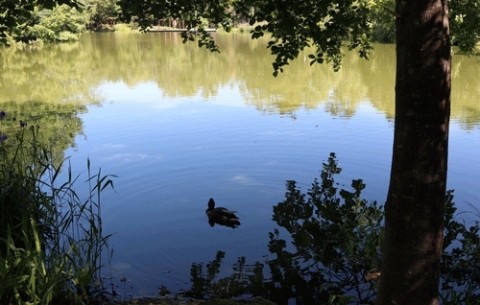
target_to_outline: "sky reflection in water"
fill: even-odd
[[[143,83],[130,88],[122,83],[106,83],[97,89],[105,101],[101,106],[92,106],[82,118],[84,123],[84,136],[77,137],[77,146],[71,153],[73,162],[81,163],[88,157],[106,173],[118,175],[115,181],[116,192],[104,195],[103,215],[106,232],[115,232],[111,244],[114,250],[112,266],[114,275],[128,279],[127,292],[136,295],[153,295],[162,284],[173,291],[189,287],[190,263],[211,261],[218,250],[226,251],[225,271],[241,256],[246,256],[248,262],[261,261],[267,253],[268,232],[273,229],[272,206],[282,200],[285,192],[285,181],[293,179],[305,190],[319,173],[330,152],[335,152],[343,171],[338,181],[348,187],[352,179],[362,178],[366,184],[365,197],[383,203],[388,186],[393,130],[393,122],[365,101],[359,104],[354,115],[350,117],[330,114],[324,105],[316,109],[300,109],[291,114],[265,113],[245,103],[238,85],[230,84],[219,88],[216,96],[205,98],[201,94],[191,97],[168,97],[153,83]],[[459,205],[478,202],[478,195],[476,178],[480,172],[479,163],[471,164],[480,148],[478,129],[467,132],[454,123],[451,132],[449,187],[456,189],[456,200]],[[218,205],[237,211],[243,225],[235,230],[223,227],[210,227],[205,212],[209,197],[214,197]]]

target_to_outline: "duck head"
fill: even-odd
[[[210,198],[208,202],[208,210],[213,210],[215,207],[215,202],[213,198]]]

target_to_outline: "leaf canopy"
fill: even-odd
[[[247,22],[254,27],[251,33],[253,38],[258,38],[270,33],[268,46],[275,57],[273,65],[275,75],[283,71],[283,67],[299,55],[301,51],[308,47],[314,47],[309,57],[311,64],[315,63],[330,62],[335,70],[339,70],[341,63],[341,49],[346,46],[351,50],[356,49],[361,56],[366,58],[370,49],[370,28],[369,13],[375,2],[370,0],[322,1],[251,0],[243,1],[236,0],[192,1],[187,0],[179,1],[158,0],[150,1],[143,1],[121,0],[120,4],[126,21],[135,20],[144,31],[158,19],[169,18],[185,20],[187,30],[196,29],[200,34],[199,44],[217,52],[218,50],[215,43],[205,30],[208,25],[220,26],[228,31],[235,22]],[[188,31],[183,34],[185,40],[193,40],[193,31]]]

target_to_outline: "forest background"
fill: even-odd
[[[64,42],[77,40],[80,34],[86,31],[115,31],[128,29],[119,17],[124,15],[117,0],[44,1],[30,1],[26,5],[18,1],[8,1],[11,7],[8,13],[0,14],[0,41],[11,45],[17,42],[23,43],[46,42]],[[480,37],[476,24],[480,24],[480,5],[474,0],[452,0],[450,4],[450,18],[452,33],[451,37],[454,46],[458,46],[461,51],[470,50],[479,41]],[[370,11],[371,41],[383,43],[394,43],[395,35],[395,0],[378,0]],[[248,22],[244,16],[237,15],[232,23],[240,26]],[[133,18],[127,22],[132,29],[138,29],[138,25]],[[159,20],[152,24],[161,25]]]

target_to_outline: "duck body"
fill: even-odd
[[[239,227],[240,223],[239,218],[235,215],[235,211],[231,211],[223,207],[215,207],[215,202],[213,198],[210,198],[208,202],[208,208],[206,211],[209,221],[210,226],[217,224],[233,228]]]

